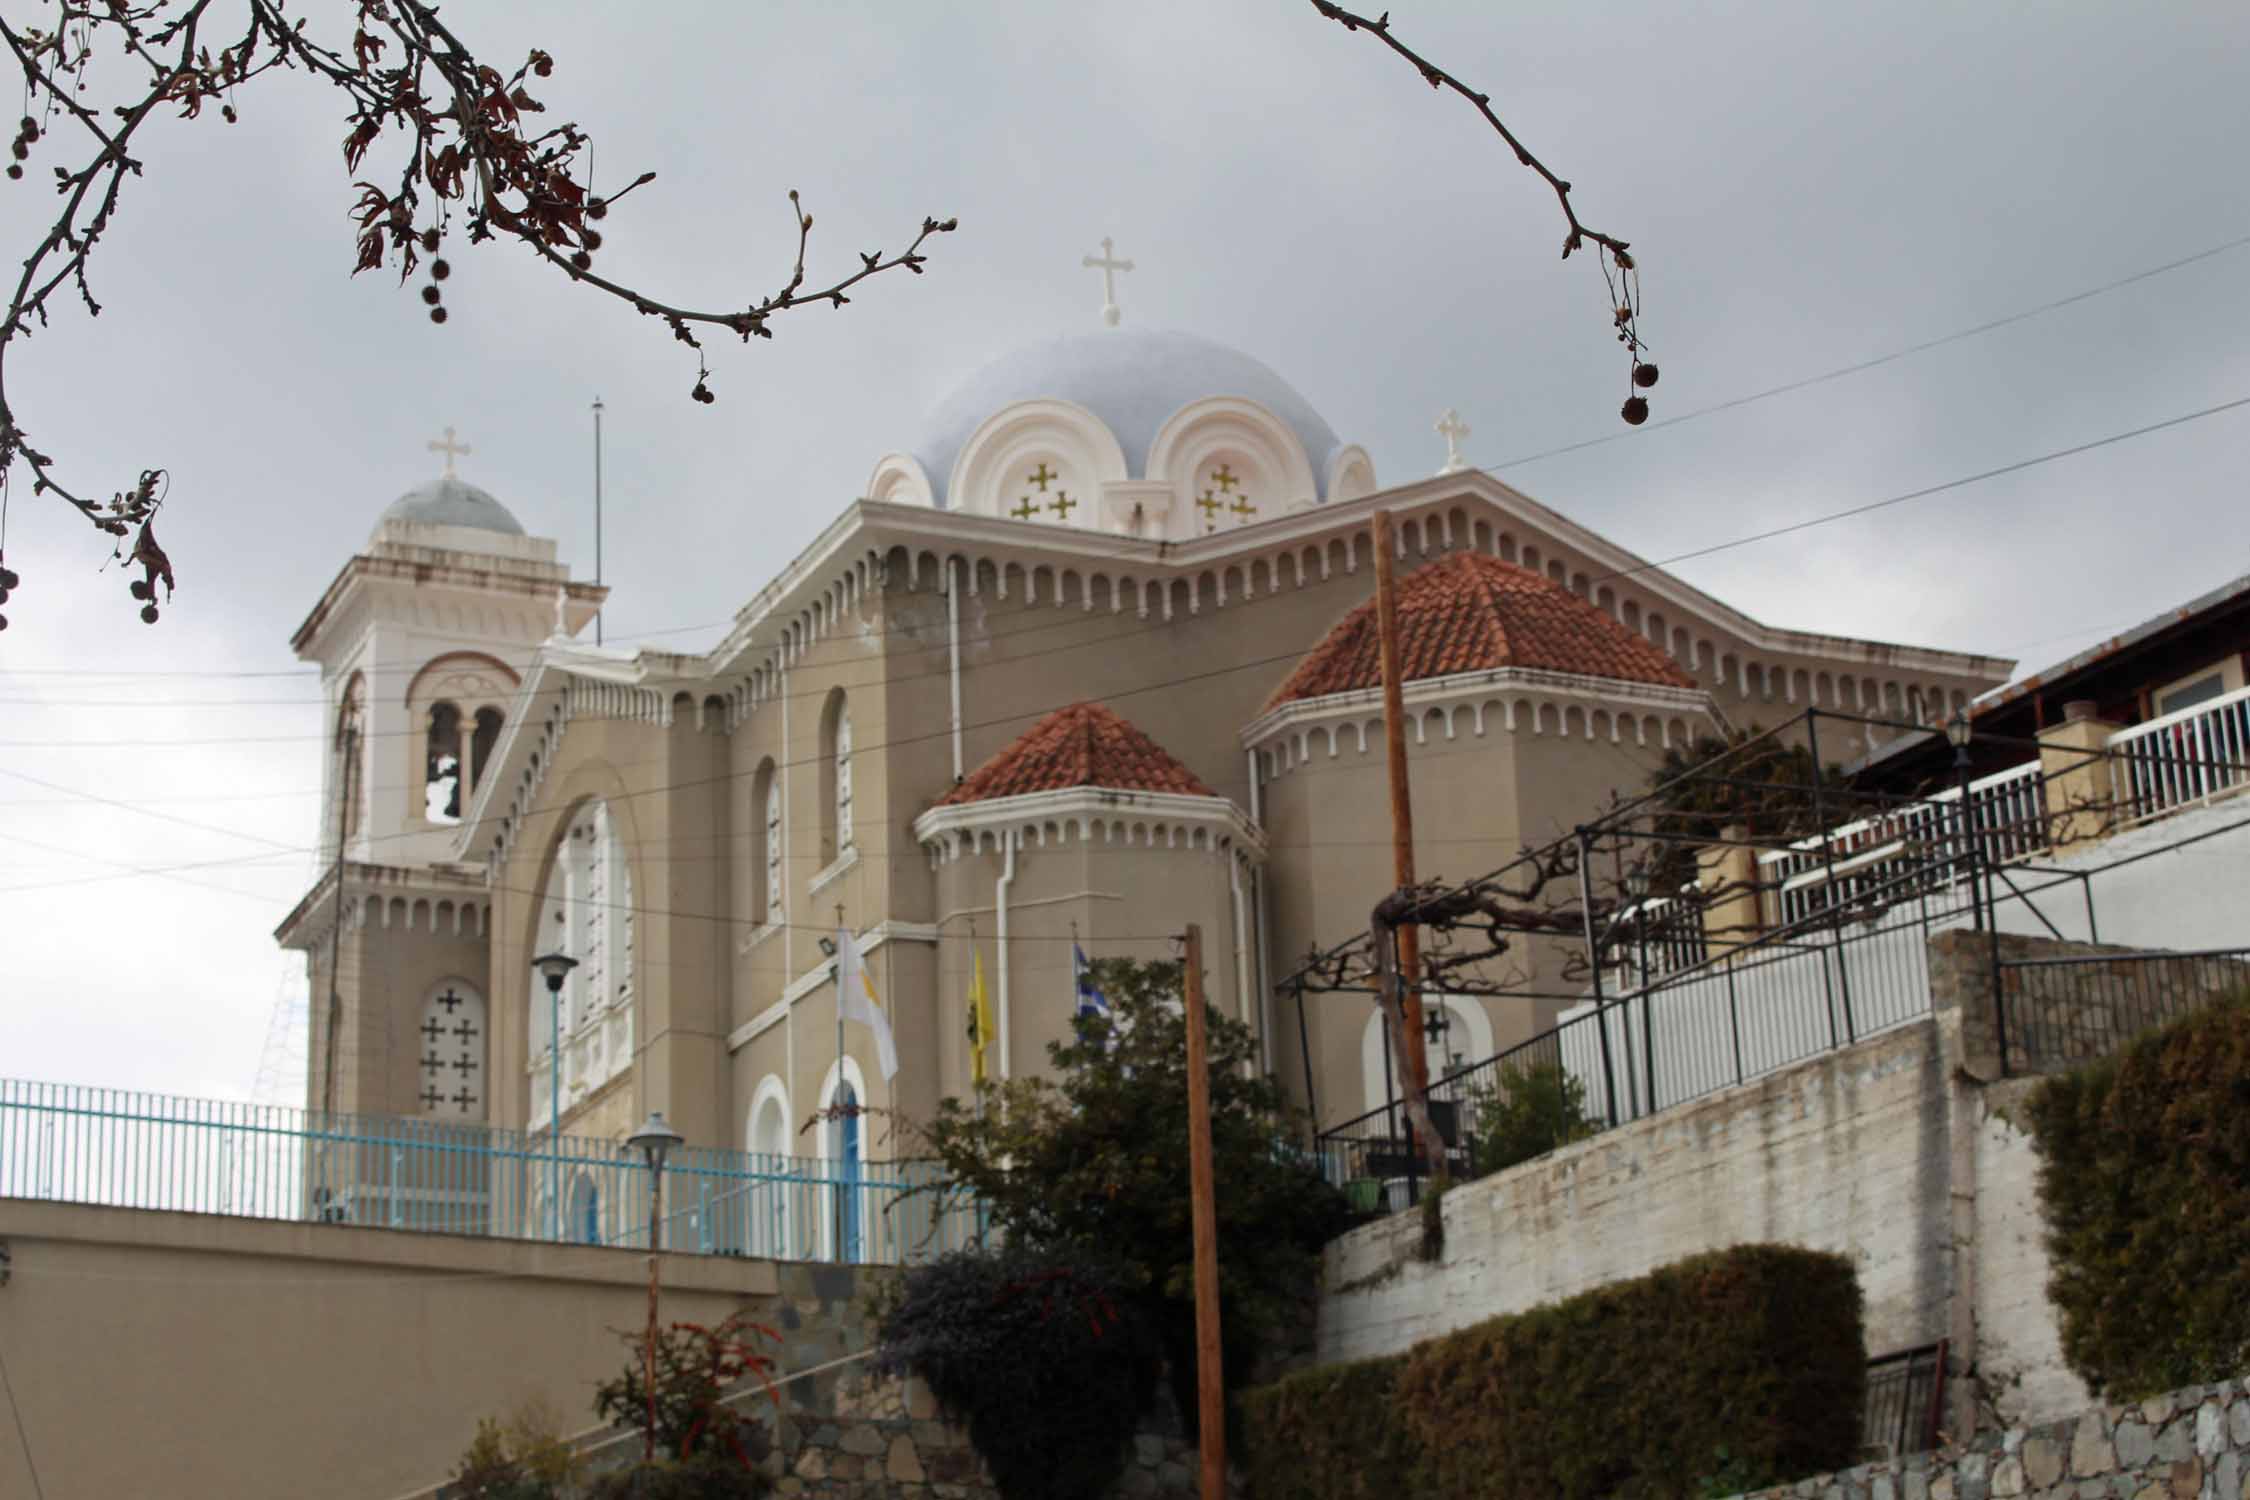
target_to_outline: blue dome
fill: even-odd
[[[1301,441],[1317,483],[1324,487],[1329,460],[1341,444],[1326,422],[1295,389],[1264,364],[1242,352],[1193,335],[1175,332],[1114,330],[1063,337],[1027,346],[980,368],[938,405],[913,452],[929,477],[937,505],[945,507],[952,468],[965,442],[984,421],[1013,403],[1042,398],[1067,400],[1089,410],[1109,427],[1121,446],[1130,475],[1143,477],[1151,444],[1166,420],[1191,402],[1221,396],[1251,399],[1273,412]]]
[[[512,535],[525,535],[524,528],[497,499],[484,490],[449,475],[420,485],[398,498],[386,508],[378,520],[465,527]]]

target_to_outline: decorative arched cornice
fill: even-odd
[[[997,851],[1011,838],[1019,850],[1058,847],[1073,842],[1174,850],[1239,858],[1252,865],[1263,865],[1267,852],[1263,835],[1229,798],[1175,793],[1127,792],[1088,786],[933,807],[914,822],[914,832],[936,866],[989,848]]]
[[[1318,482],[1310,459],[1294,431],[1261,403],[1238,397],[1213,397],[1187,404],[1168,418],[1151,443],[1144,479],[1168,483],[1172,488],[1171,531],[1176,536],[1194,536],[1201,530],[1194,506],[1203,469],[1211,462],[1229,459],[1256,472],[1250,483],[1271,493],[1255,497],[1263,517],[1279,515],[1297,501],[1318,499]]]
[[[912,455],[893,452],[879,460],[868,483],[865,496],[871,500],[934,506],[935,500],[930,481],[920,461]]]
[[[1090,519],[1102,485],[1129,478],[1123,450],[1111,429],[1091,411],[1067,400],[1043,399],[1013,403],[982,423],[962,447],[947,481],[948,508],[990,515],[1005,515],[1017,497],[1002,493],[1020,478],[1015,470],[1034,468],[1041,459],[1062,470],[1083,493],[1071,497],[1086,508],[1080,519]]]
[[[1348,444],[1339,448],[1328,458],[1323,497],[1330,502],[1356,500],[1374,492],[1378,489],[1372,457],[1358,444]]]

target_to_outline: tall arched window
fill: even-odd
[[[544,1123],[551,1087],[545,1068],[559,1022],[563,1067],[561,1078],[564,1107],[625,1069],[631,1063],[633,1043],[634,899],[629,864],[615,822],[606,804],[597,800],[579,805],[567,822],[542,890],[536,952],[561,951],[579,962],[564,984],[558,1016],[551,1013],[545,981],[533,975],[527,1019],[532,1078],[531,1118]]]
[[[340,699],[335,742],[336,766],[334,789],[336,804],[334,825],[341,840],[348,841],[360,828],[363,791],[359,769],[364,753],[362,742],[365,730],[366,682],[363,674],[355,672],[346,685]]]
[[[823,859],[831,864],[853,850],[852,724],[848,703],[841,688],[831,693],[822,717]]]
[[[778,922],[783,919],[783,810],[779,776],[771,757],[761,763],[751,782],[751,808],[753,823],[760,831],[754,838],[752,849],[752,920],[761,925]]]
[[[417,1100],[422,1117],[452,1121],[483,1121],[487,1116],[486,1081],[486,1007],[476,988],[460,980],[449,980],[437,986],[424,1001],[417,1038]]]
[[[430,822],[452,824],[460,821],[465,773],[462,758],[461,711],[453,702],[442,701],[430,706],[426,739],[424,790],[425,816]]]

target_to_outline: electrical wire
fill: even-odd
[[[20,1408],[9,1377],[4,1355],[4,1351],[0,1351],[0,1388],[5,1390],[35,1495],[40,1500],[44,1500],[43,1486],[24,1424]]]

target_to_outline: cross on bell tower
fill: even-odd
[[[1105,323],[1112,328],[1118,326],[1121,320],[1121,310],[1116,301],[1114,275],[1118,271],[1130,272],[1135,269],[1133,260],[1114,257],[1113,239],[1106,237],[1101,241],[1102,256],[1087,255],[1081,258],[1083,267],[1099,269],[1103,272],[1105,301],[1102,313]]]
[[[457,442],[454,428],[449,424],[440,440],[432,440],[425,445],[429,451],[443,454],[445,459],[444,478],[456,478],[454,457],[472,453],[473,449],[468,445]]]
[[[1435,431],[1445,439],[1447,446],[1446,464],[1438,471],[1440,476],[1461,472],[1469,467],[1459,452],[1459,441],[1471,434],[1471,429],[1455,409],[1447,408],[1435,425]]]

